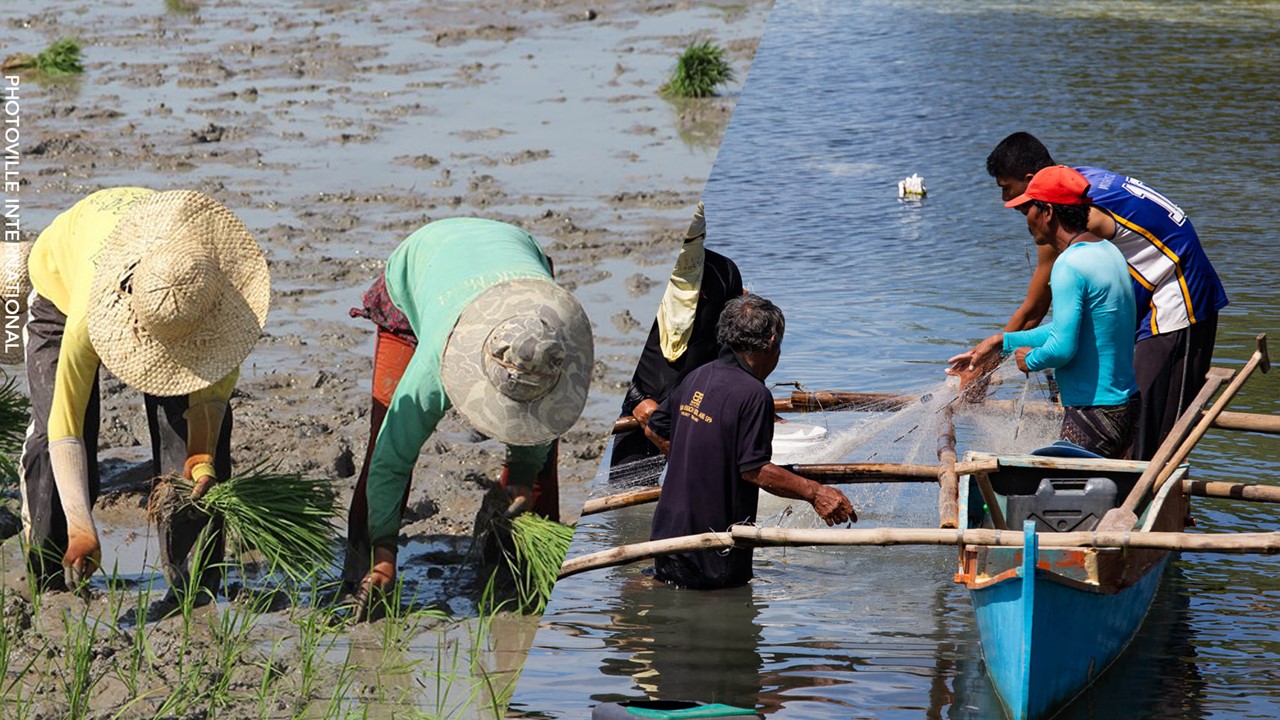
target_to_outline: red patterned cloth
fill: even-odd
[[[380,273],[363,297],[363,307],[351,309],[348,314],[352,317],[362,317],[370,320],[381,330],[392,334],[416,345],[417,339],[405,315],[395,306],[388,293],[384,275]]]

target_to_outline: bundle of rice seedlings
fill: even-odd
[[[6,59],[1,67],[5,71],[32,69],[50,76],[59,76],[83,73],[83,67],[81,61],[81,45],[73,38],[62,38],[34,56],[27,54],[16,54]]]
[[[0,389],[0,481],[19,476],[16,459],[20,454],[30,416],[29,399],[17,388],[17,380],[0,371],[0,377],[6,378]]]
[[[544,611],[554,586],[574,533],[574,528],[532,513],[525,513],[508,520],[504,529],[511,542],[503,544],[503,554],[517,591],[517,601],[522,612],[540,614]]]
[[[239,551],[256,551],[262,555],[270,571],[282,573],[293,582],[305,583],[333,565],[335,557],[336,516],[338,512],[335,492],[329,480],[304,477],[297,473],[284,473],[264,462],[213,486],[197,502],[189,500],[193,482],[179,478],[171,479],[181,501],[208,515],[222,518],[228,538]]]
[[[708,40],[698,40],[690,44],[682,53],[668,81],[659,91],[670,97],[693,98],[702,98],[714,95],[718,86],[733,81],[734,72],[726,60],[724,49]]]

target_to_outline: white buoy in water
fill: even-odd
[[[927,193],[923,178],[917,174],[913,173],[912,175],[898,182],[898,197],[904,199],[917,199],[925,197]]]

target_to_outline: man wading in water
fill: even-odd
[[[759,488],[781,497],[804,500],[830,525],[858,519],[850,502],[841,492],[790,472],[770,462],[775,414],[772,396],[763,382],[778,364],[785,325],[783,314],[773,303],[757,295],[746,295],[727,302],[716,331],[722,346],[720,357],[691,372],[655,411],[645,429],[649,439],[668,456],[667,474],[653,519],[651,539],[656,540],[728,529],[732,524],[755,522]],[[656,578],[678,586],[693,589],[713,589],[745,585],[752,577],[752,550],[736,548],[727,551],[705,550],[659,557],[655,561]]]

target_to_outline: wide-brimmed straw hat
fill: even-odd
[[[445,389],[453,405],[476,430],[511,445],[528,446],[546,443],[564,433],[578,419],[586,401],[594,361],[591,323],[574,296],[549,280],[530,279],[505,282],[487,289],[464,309],[451,333],[443,355],[442,374]]]
[[[172,396],[192,393],[221,380],[244,361],[261,334],[267,314],[270,289],[269,273],[262,251],[237,216],[213,198],[195,191],[159,192],[138,203],[119,222],[97,257],[88,315],[89,334],[92,345],[106,367],[129,386],[155,396]]]
[[[32,242],[19,242],[5,241],[0,243],[0,303],[3,307],[3,341],[0,345],[0,364],[18,364],[24,361],[24,346],[22,329],[25,325],[29,298],[32,289],[28,269],[28,258],[32,246]]]

